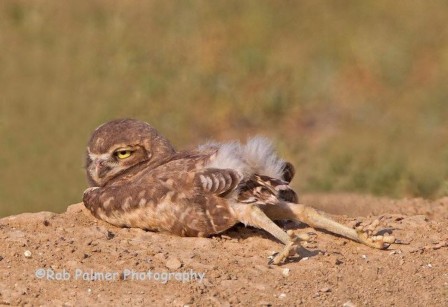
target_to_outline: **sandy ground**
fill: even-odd
[[[309,306],[448,306],[448,199],[429,201],[418,199],[391,200],[355,195],[304,195],[302,201],[331,213],[341,222],[352,225],[357,221],[370,220],[381,217],[381,227],[390,231],[405,244],[394,244],[388,250],[380,251],[300,225],[288,223],[283,226],[311,234],[311,238],[300,251],[300,255],[280,266],[268,265],[268,257],[280,249],[280,244],[262,231],[238,225],[222,235],[210,238],[180,238],[166,234],[146,232],[138,229],[121,229],[96,220],[80,204],[69,206],[66,213],[60,214],[47,212],[27,213],[0,219],[0,304],[13,305],[113,305],[132,304],[136,305],[213,306],[251,305],[256,306],[300,305]]]

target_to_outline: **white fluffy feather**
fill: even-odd
[[[272,143],[269,139],[262,137],[258,136],[258,137],[251,138],[243,148],[243,156],[251,168],[254,173],[265,175],[275,178],[281,178],[284,165],[284,161],[279,158]]]
[[[262,137],[255,137],[249,140],[245,145],[238,142],[222,143],[209,143],[200,147],[200,149],[213,148],[218,148],[216,158],[207,166],[211,168],[232,169],[239,171],[246,178],[256,173],[258,174],[265,175],[275,178],[281,178],[284,165],[284,161],[279,158],[274,148],[272,143],[269,139]]]

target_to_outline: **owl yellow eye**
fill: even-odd
[[[120,149],[122,150],[117,150],[115,153],[116,156],[120,159],[124,159],[130,157],[132,153],[132,151],[128,149]]]

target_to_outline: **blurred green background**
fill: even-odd
[[[293,186],[302,192],[350,191],[395,197],[421,196],[435,198],[448,194],[448,1],[92,1],[1,1],[0,7],[0,216],[21,212],[46,210],[60,212],[72,203],[79,202],[86,185],[83,169],[85,144],[93,128],[108,120],[121,117],[134,117],[150,122],[180,149],[210,139],[227,140],[233,138],[244,139],[255,133],[273,137],[282,155],[296,164],[298,173]]]

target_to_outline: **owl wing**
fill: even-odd
[[[195,177],[195,187],[199,187],[202,191],[211,193],[222,196],[226,196],[230,192],[234,190],[241,181],[242,175],[238,172],[234,170],[230,169],[207,168],[200,171],[196,172]]]
[[[294,203],[298,203],[298,197],[294,190],[289,186],[289,182],[283,180],[262,175],[255,174],[239,186],[238,201],[242,203],[265,205],[273,205],[278,204],[280,200]]]
[[[195,186],[200,188],[203,192],[215,194],[221,196],[225,196],[236,189],[238,190],[238,194],[237,198],[238,202],[250,204],[276,204],[281,200],[296,203],[298,202],[297,194],[293,191],[289,185],[289,181],[274,178],[267,176],[255,174],[248,179],[244,180],[241,174],[235,170],[229,169],[206,168],[206,169],[199,171],[195,174]]]

